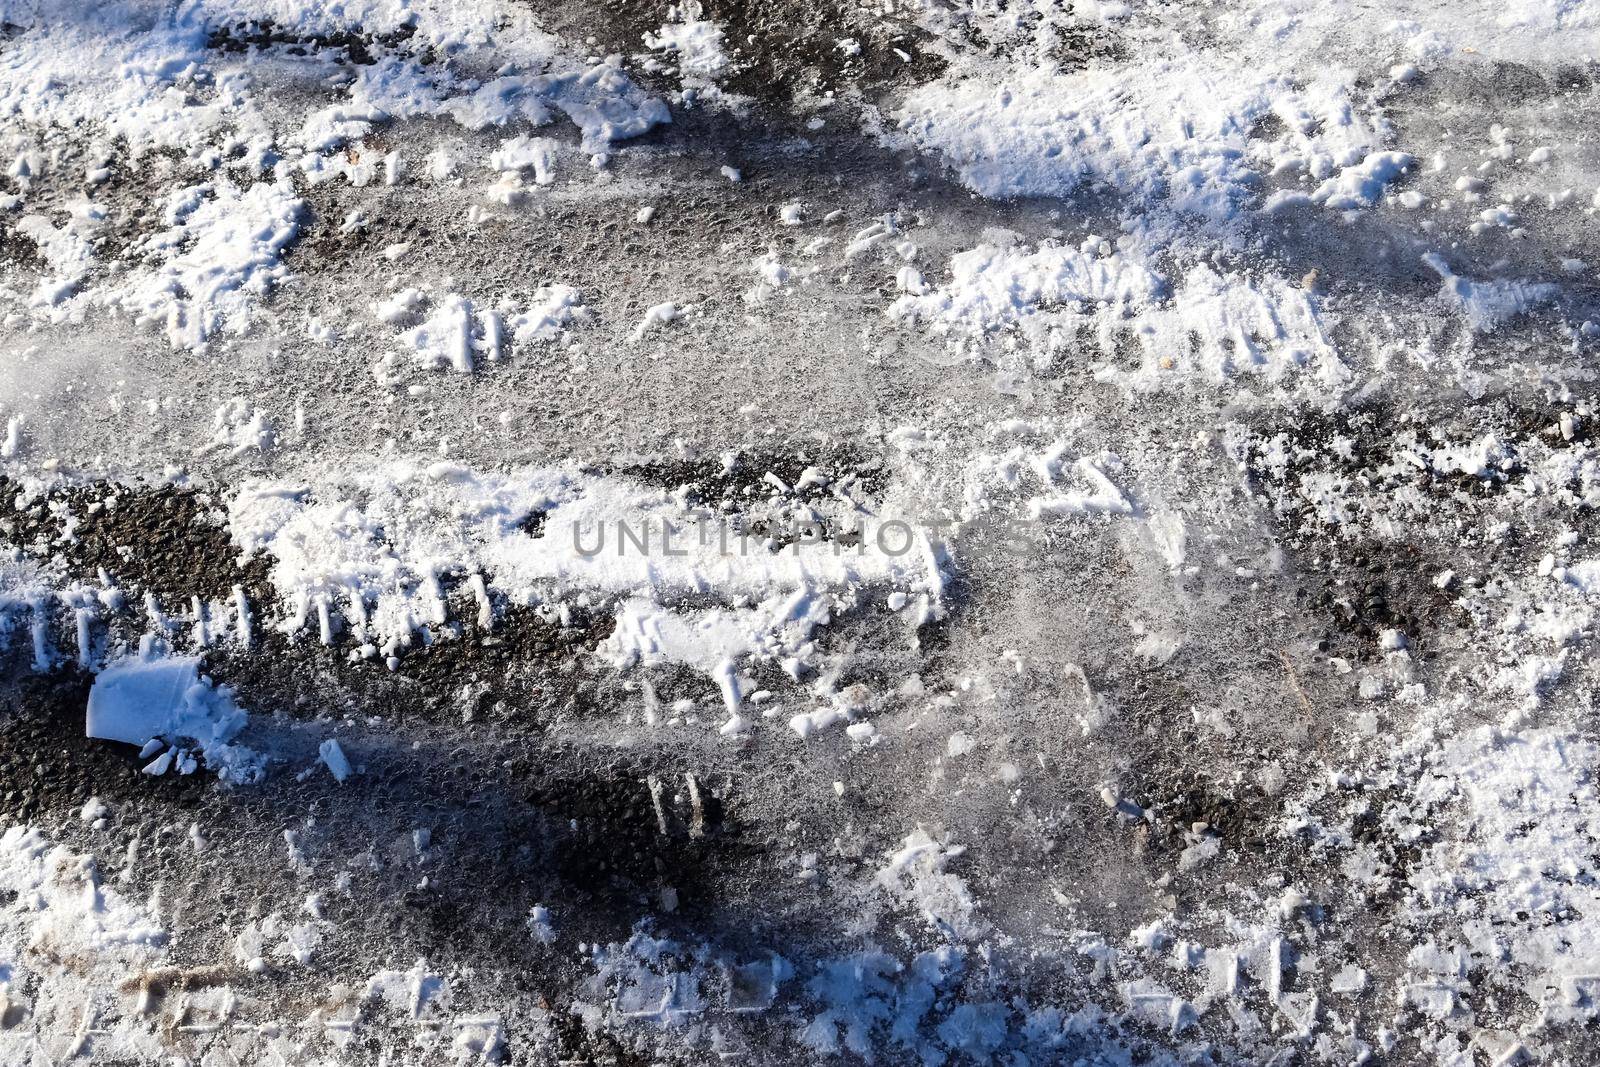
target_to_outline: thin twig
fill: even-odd
[[[1315,714],[1315,708],[1302,686],[1286,651],[1279,647],[1276,653],[1284,667],[1292,689],[1308,713]]]

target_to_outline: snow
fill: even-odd
[[[377,318],[386,324],[409,325],[395,340],[421,368],[472,373],[482,361],[494,362],[509,355],[513,346],[528,346],[559,341],[592,318],[578,289],[560,284],[539,287],[525,303],[511,298],[491,301],[476,299],[457,293],[436,294],[410,286],[373,308]],[[382,360],[374,370],[382,381],[389,368]]]
[[[1457,960],[1478,959],[1497,961],[1486,980],[1495,985],[1532,990],[1547,1026],[1562,1018],[1586,1018],[1593,1012],[1567,996],[1575,978],[1591,974],[1600,951],[1600,901],[1591,889],[1586,843],[1599,829],[1592,814],[1594,748],[1587,741],[1551,728],[1510,734],[1489,726],[1419,745],[1427,774],[1417,789],[1417,803],[1439,813],[1445,829],[1439,841],[1424,848],[1421,862],[1409,878],[1418,919],[1437,915],[1452,932],[1439,946],[1459,945],[1446,960],[1437,949],[1411,953],[1412,981],[1442,993],[1445,1014],[1471,989]],[[1464,898],[1479,902],[1469,911],[1459,907]]]
[[[476,314],[472,302],[457,294],[449,294],[439,301],[427,319],[403,335],[401,340],[412,349],[418,362],[428,368],[443,367],[469,374],[474,368],[476,351],[481,347],[490,347],[493,328],[489,320]]]
[[[1164,295],[1164,280],[1135,259],[1117,253],[1094,237],[1077,249],[1047,244],[1037,249],[982,246],[953,255],[949,265],[950,283],[929,293],[903,296],[888,308],[891,316],[930,322],[943,331],[957,326],[979,331],[1006,327],[1034,309],[1085,302],[1115,318],[1149,305]]]
[[[659,327],[668,324],[680,316],[680,309],[675,303],[668,301],[651,306],[645,313],[634,332],[635,339],[642,339],[646,334]]]
[[[1321,80],[1301,87],[1277,62],[1248,65],[1238,56],[1162,40],[1132,62],[1063,74],[1046,68],[948,78],[910,93],[897,115],[898,138],[941,156],[972,189],[987,197],[1069,196],[1088,186],[1106,186],[1136,202],[1215,224],[1225,222],[1258,198],[1264,172],[1306,168],[1320,178],[1332,166],[1346,169],[1317,192],[1331,206],[1365,206],[1408,160],[1402,154],[1375,152],[1384,130],[1351,108],[1350,88]],[[1258,122],[1272,114],[1289,128],[1277,141],[1267,142],[1253,135]]]
[[[527,468],[499,475],[441,463],[429,467],[379,466],[316,486],[252,485],[229,502],[231,535],[243,553],[265,552],[273,561],[272,580],[288,613],[276,625],[292,635],[308,624],[310,607],[333,609],[353,640],[390,657],[445,625],[450,614],[437,585],[446,572],[480,575],[487,592],[506,596],[513,604],[536,606],[586,591],[619,598],[619,617],[604,653],[620,668],[662,659],[691,665],[718,679],[732,724],[742,723],[736,665],[753,655],[769,660],[803,657],[812,630],[858,604],[866,587],[896,587],[936,606],[942,582],[926,535],[890,515],[864,527],[860,546],[847,550],[810,536],[776,549],[725,520],[709,523],[660,492],[624,478],[583,476],[571,470]],[[710,595],[726,606],[690,610],[667,606],[687,597]],[[543,515],[544,536],[530,538],[519,526],[535,510]],[[429,513],[450,519],[419,523],[405,517]]]
[[[264,452],[271,448],[275,440],[274,430],[265,413],[251,405],[243,397],[234,397],[217,409],[213,417],[213,429],[212,446],[227,452],[230,457],[237,458],[252,450]]]
[[[558,147],[556,142],[549,138],[522,135],[502,143],[501,147],[491,156],[490,165],[495,171],[516,173],[532,169],[537,185],[547,185],[554,181],[552,172]]]
[[[724,49],[724,30],[715,22],[699,17],[699,3],[687,2],[681,6],[672,8],[669,20],[653,33],[648,32],[643,35],[644,44],[652,50],[666,54],[675,64],[681,77],[686,81],[714,81],[729,65]]]
[[[1277,380],[1307,372],[1322,386],[1335,385],[1347,376],[1313,295],[1276,277],[1256,280],[1197,264],[1175,285],[1141,261],[1142,256],[1112,250],[1108,243],[1090,237],[1080,251],[1047,244],[1036,250],[980,246],[951,257],[949,284],[898,298],[887,310],[893,318],[927,323],[935,332],[963,336],[1023,325],[1048,346],[1058,343],[1062,331],[1088,325],[1103,355],[1114,358],[1124,337],[1133,340],[1142,359],[1134,368],[1104,364],[1100,377],[1133,390],[1158,389],[1195,379],[1219,384],[1246,374]]]
[[[54,276],[40,282],[30,302],[33,306],[54,307],[72,295],[79,287],[94,265],[94,256],[90,244],[73,230],[70,223],[58,228],[42,215],[26,215],[16,223],[16,232],[32,240]]]
[[[1415,158],[1407,153],[1395,151],[1371,152],[1360,163],[1344,167],[1337,175],[1326,180],[1311,195],[1311,199],[1332,210],[1346,210],[1373,206],[1387,187],[1415,163]]]
[[[242,189],[226,180],[194,186],[171,193],[162,211],[166,229],[143,240],[132,250],[144,264],[111,299],[141,322],[160,326],[174,347],[199,348],[218,333],[242,333],[250,323],[251,306],[289,276],[280,254],[298,236],[303,204],[287,181],[259,182]]]
[[[10,826],[0,836],[0,885],[15,902],[0,923],[4,947],[0,952],[8,999],[30,986],[32,1012],[37,1016],[71,1012],[75,1022],[80,1019],[86,996],[113,989],[128,976],[156,966],[164,959],[167,934],[146,910],[103,883],[92,857],[76,855],[30,826]],[[113,1049],[120,1045],[129,1054],[147,1054],[156,1043],[140,1039],[134,1027],[112,1023],[105,1032]],[[0,1046],[21,1060],[27,1043],[9,1034],[0,1038]],[[74,960],[74,966],[62,966],[62,960]]]
[[[190,106],[185,90],[195,86],[205,55],[204,27],[192,21],[164,17],[155,5],[132,3],[91,3],[86,0],[69,0],[59,4],[7,4],[6,19],[32,31],[18,36],[0,68],[0,111],[14,120],[69,128],[80,123],[103,122],[109,136],[126,138],[135,156],[159,146],[188,150],[226,129],[250,130],[254,116],[242,104],[238,85],[228,78],[215,87],[201,107]]]
[[[841,10],[817,28],[823,61],[758,19],[719,24],[690,2],[623,24],[542,2],[1,2],[0,269],[0,655],[10,656],[14,793],[0,858],[0,1061],[503,1062],[532,1050],[687,1062],[807,1057],[931,1063],[1579,1062],[1600,1004],[1593,716],[1600,587],[1593,146],[1593,2],[1399,3],[1370,19],[1339,3],[920,5]],[[28,740],[87,690],[84,745]],[[251,799],[225,790],[294,766]],[[727,89],[772,73],[759,101]]]
[[[129,263],[100,264],[91,239],[99,215],[58,228],[37,214],[25,217],[19,230],[37,243],[50,270],[28,297],[33,311],[54,321],[81,317],[93,307],[106,305],[161,328],[175,347],[198,349],[220,335],[238,335],[251,326],[252,306],[289,278],[282,257],[299,235],[306,209],[291,177],[297,170],[315,183],[338,173],[363,186],[379,172],[389,185],[402,180],[403,161],[396,152],[353,164],[342,149],[394,121],[444,115],[473,130],[524,122],[543,126],[561,111],[580,129],[583,149],[593,155],[671,119],[663,103],[640,92],[619,68],[605,61],[577,63],[564,56],[558,42],[531,26],[498,54],[488,43],[497,17],[430,5],[406,15],[384,4],[325,15],[271,4],[193,4],[176,13],[133,0],[108,4],[20,5],[10,15],[23,28],[0,69],[0,112],[22,122],[69,131],[97,123],[108,140],[122,139],[135,162],[156,148],[182,151],[199,171],[214,170],[226,158],[231,170],[169,193],[161,214],[164,228],[140,235],[129,250]],[[503,74],[485,81],[429,71],[409,53],[389,54],[359,68],[343,99],[308,117],[291,153],[257,98],[261,88],[247,63],[206,48],[211,29],[268,16],[281,30],[332,34],[378,21],[409,29],[412,43],[501,56]],[[536,185],[550,183],[555,141],[523,134],[508,139],[494,165],[510,171],[533,170]],[[11,169],[25,188],[45,166],[46,158],[27,151]],[[288,78],[303,76],[289,63]]]
[[[901,135],[917,147],[939,153],[972,189],[989,198],[1070,194],[1086,183],[1098,182],[1142,199],[1161,198],[1180,211],[1224,220],[1247,194],[1251,177],[1240,161],[1250,124],[1271,107],[1272,81],[1235,81],[1194,56],[1177,59],[1152,59],[1132,71],[1092,70],[1067,75],[1038,71],[1020,73],[997,85],[984,77],[919,89],[909,97],[897,118]]]

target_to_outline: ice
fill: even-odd
[[[1539,283],[1523,280],[1473,280],[1455,274],[1439,253],[1426,253],[1422,261],[1442,278],[1441,299],[1461,312],[1473,330],[1482,332],[1492,330],[1508,319],[1526,312],[1556,295],[1558,287],[1551,283]]]
[[[322,742],[319,748],[319,757],[337,782],[343,782],[354,773],[352,767],[339,742],[335,739],[330,738]]]
[[[0,643],[15,720],[0,860],[0,1062],[457,1061],[617,1053],[649,1062],[823,1059],[934,1064],[1579,1061],[1600,1008],[1594,689],[1600,673],[1600,482],[1593,0],[1397,0],[1372,18],[1344,0],[1229,0],[1205,9],[1127,2],[832,5],[803,41],[784,30],[787,0],[753,18],[687,0],[634,18],[541,0],[107,0],[0,0]],[[103,775],[95,742],[36,744],[35,717],[82,685],[85,735],[127,748],[124,773]],[[254,798],[221,789],[263,774],[270,761],[295,770]]]
[[[248,750],[230,743],[246,725],[248,715],[234,703],[231,690],[217,687],[200,674],[201,658],[193,656],[144,657],[135,655],[116,660],[98,674],[90,690],[85,717],[85,736],[142,746],[147,754],[152,742],[190,740],[209,765],[232,781],[250,781],[260,774],[260,760]],[[145,768],[151,774],[162,775],[177,762],[183,774],[193,770],[171,747]]]
[[[86,736],[141,746],[155,737],[173,734],[183,725],[204,721],[210,709],[203,705],[205,687],[199,682],[199,657],[175,657],[152,660],[132,658],[114,663],[98,675],[89,695],[86,717]]]

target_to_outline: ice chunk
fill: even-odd
[[[198,683],[198,660],[190,656],[149,661],[135,659],[121,661],[102,672],[91,689],[87,705],[86,736],[138,745],[166,732],[186,704],[189,689]]]
[[[336,739],[329,739],[321,743],[319,750],[321,760],[326,765],[336,781],[342,783],[354,773],[347,757]]]
[[[200,657],[169,657],[149,659],[131,656],[110,665],[98,675],[89,695],[86,714],[86,736],[141,746],[158,737],[189,737],[198,742],[202,751],[230,740],[244,726],[245,713],[235,705],[228,690],[216,690],[199,673]]]

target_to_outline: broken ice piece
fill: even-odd
[[[158,660],[123,660],[109,667],[98,676],[89,696],[86,714],[86,736],[135,744],[144,744],[165,731],[176,709],[184,706],[189,688],[198,681],[198,660],[187,656]]]
[[[554,929],[550,910],[542,904],[535,904],[530,909],[527,923],[532,939],[543,945],[548,945],[553,943],[556,937]]]
[[[353,774],[353,770],[338,741],[330,738],[319,745],[319,753],[321,761],[325,764],[336,781],[342,783]]]
[[[246,715],[233,702],[228,689],[217,690],[199,675],[200,657],[169,657],[146,659],[134,656],[121,659],[100,672],[91,688],[86,709],[85,736],[143,746],[157,738],[187,737],[198,741],[203,752],[209,745],[227,741],[242,728]]]
[[[140,746],[141,760],[162,753],[144,767],[145,772],[158,776],[175,767],[182,774],[194,774],[202,757],[224,779],[239,782],[255,781],[264,772],[264,761],[247,748],[230,743],[247,722],[247,714],[234,703],[230,688],[214,688],[210,680],[199,674],[200,657],[127,656],[101,671],[90,691],[85,713],[85,736]],[[172,747],[181,739],[187,747]]]

